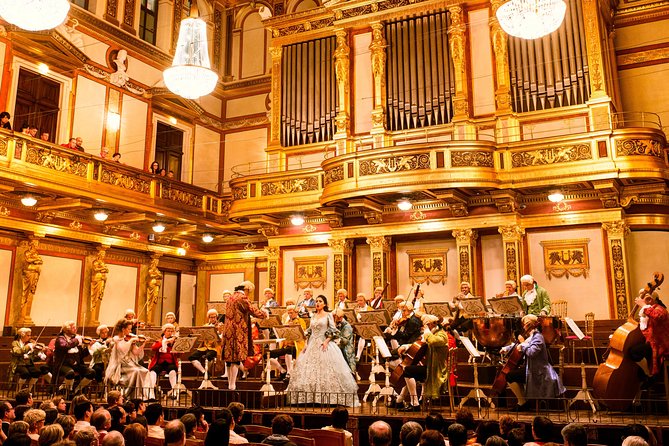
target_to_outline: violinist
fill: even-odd
[[[167,323],[162,326],[162,338],[158,340],[152,345],[152,350],[154,355],[150,363],[149,368],[153,382],[158,382],[159,377],[164,373],[167,374],[172,391],[169,396],[173,399],[176,399],[177,395],[175,391],[177,380],[178,354],[172,352],[172,348],[176,339],[175,328],[173,324]]]
[[[404,377],[406,384],[397,401],[402,401],[408,395],[411,401],[405,405],[403,411],[420,411],[416,381],[424,382],[423,399],[431,399],[440,398],[442,387],[446,382],[448,376],[451,380],[451,384],[454,384],[455,376],[448,369],[448,361],[449,349],[456,347],[455,340],[446,329],[451,321],[448,317],[441,321],[436,315],[424,314],[421,319],[423,328],[422,339],[428,346],[425,366],[409,365],[404,368]],[[406,344],[397,349],[400,354],[406,351],[411,346]]]
[[[102,383],[104,379],[105,357],[111,345],[112,340],[109,335],[109,328],[105,325],[99,325],[96,330],[98,338],[89,344],[88,350],[92,358],[89,366],[95,371],[96,380],[98,383]]]
[[[397,349],[400,345],[413,344],[421,335],[422,321],[415,314],[412,306],[402,301],[398,306],[398,311],[402,312],[399,319],[393,319],[390,324],[386,329],[386,338],[390,343],[392,348]]]
[[[140,322],[137,318],[135,311],[132,309],[127,309],[124,316],[125,319],[131,321],[133,325],[132,326],[132,332],[133,334],[137,334],[138,328],[143,328],[145,324],[143,323],[145,322]]]
[[[153,389],[155,385],[149,370],[141,366],[139,362],[144,357],[144,346],[146,338],[132,334],[133,321],[126,319],[121,319],[116,324],[114,328],[113,346],[105,376],[108,383],[112,385],[121,385],[124,389],[124,397],[129,398],[137,397],[145,399],[153,398]]]
[[[339,331],[339,335],[335,341],[338,345],[346,361],[351,369],[352,373],[356,374],[356,362],[354,352],[354,342],[353,329],[348,321],[342,308],[338,308],[333,311],[333,316],[336,327]]]
[[[213,361],[217,356],[217,347],[219,343],[215,341],[203,341],[202,345],[196,349],[196,351],[191,354],[188,359],[191,363],[200,373],[205,374],[205,369],[201,362],[203,359]],[[207,322],[206,326],[216,327],[218,323],[218,312],[214,307],[207,312]]]
[[[37,344],[31,337],[31,328],[20,328],[17,332],[15,339],[12,343],[11,352],[10,377],[16,374],[19,376],[18,386],[19,390],[23,388],[27,380],[27,389],[31,391],[38,378],[49,373],[48,367],[42,365],[38,367],[34,364],[34,359],[35,355],[45,355],[42,351],[44,348],[44,344]]]
[[[335,307],[338,308],[342,309],[342,310],[347,308],[348,298],[348,293],[346,289],[339,289],[336,293],[336,302]]]
[[[372,309],[383,309],[383,296],[384,288],[382,287],[376,287],[374,290],[374,295],[369,304]]]
[[[506,380],[511,390],[518,400],[517,410],[527,408],[526,398],[533,399],[543,399],[556,398],[565,391],[559,376],[549,361],[548,353],[544,338],[539,330],[538,317],[532,314],[528,314],[521,319],[523,330],[525,336],[519,336],[520,343],[503,348],[507,352],[514,348],[518,349],[526,358],[525,371],[521,368],[510,371],[506,376]],[[525,389],[522,388],[525,383]]]
[[[651,294],[642,289],[635,302],[639,307],[639,327],[645,338],[646,342],[638,345],[633,345],[630,350],[630,358],[636,362],[640,366],[644,373],[646,378],[642,386],[647,387],[654,382],[654,378],[661,370],[662,364],[665,358],[669,357],[669,322],[669,315],[666,308],[659,298],[657,291],[655,291]]]
[[[56,378],[55,382],[57,382],[59,376],[64,376],[64,382],[62,388],[66,390],[72,390],[76,377],[81,379],[74,393],[81,392],[95,377],[95,372],[84,363],[83,358],[88,355],[88,350],[84,345],[84,338],[77,334],[77,328],[74,321],[66,321],[56,339],[53,360],[53,368],[52,373]]]

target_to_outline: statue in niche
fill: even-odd
[[[151,324],[153,320],[153,314],[154,308],[157,303],[159,298],[159,294],[163,279],[162,274],[158,268],[158,257],[153,257],[150,264],[148,272],[147,290],[146,294],[147,316],[147,323]]]
[[[126,71],[127,69],[127,51],[123,49],[118,50],[113,60],[113,63],[116,67],[116,72],[112,73],[109,79],[110,83],[118,87],[122,87],[126,84],[129,79],[129,77]]]
[[[98,254],[92,265],[91,280],[91,318],[94,325],[99,325],[99,314],[100,308],[104,294],[107,278],[109,270],[104,260],[106,255],[106,249],[102,248],[98,248]]]
[[[27,250],[24,253],[24,263],[22,269],[22,294],[20,316],[18,325],[28,325],[33,324],[30,315],[31,309],[38,281],[40,277],[43,261],[37,250],[39,243],[38,239],[34,238],[29,241]]]

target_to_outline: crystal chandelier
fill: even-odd
[[[566,3],[562,0],[509,0],[497,9],[496,15],[499,22],[504,31],[509,35],[525,39],[537,39],[547,35],[557,30],[561,24],[564,18],[566,10]]]
[[[52,29],[58,26],[64,22],[70,9],[70,4],[68,0],[0,0],[0,16],[8,22],[22,29],[30,31],[39,31]]]
[[[211,68],[208,51],[206,28],[206,23],[197,17],[196,3],[194,0],[190,18],[184,19],[181,23],[176,50],[172,66],[163,72],[163,78],[168,89],[177,95],[189,99],[195,99],[208,94],[213,91],[218,81],[218,75]]]

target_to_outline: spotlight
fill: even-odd
[[[548,196],[549,200],[554,203],[558,203],[564,200],[564,196],[562,192],[559,190],[555,190],[557,191],[552,191]]]
[[[165,227],[163,223],[159,222],[155,222],[152,228],[154,232],[158,233],[162,233],[165,229]]]
[[[37,198],[36,198],[32,195],[26,195],[21,198],[21,202],[23,206],[30,207],[35,206],[37,202]]]
[[[403,211],[407,211],[411,209],[413,205],[412,204],[408,199],[404,198],[397,203],[398,208]]]
[[[103,209],[99,209],[94,212],[94,216],[95,220],[102,222],[106,221],[109,215],[107,211]]]
[[[291,217],[291,221],[292,225],[296,226],[300,226],[304,224],[305,221],[303,216],[299,215],[294,215]]]
[[[206,233],[207,234],[203,234],[202,239],[203,242],[206,243],[210,243],[214,240],[214,236],[212,234]]]

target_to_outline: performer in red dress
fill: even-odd
[[[167,374],[172,390],[170,397],[176,399],[176,394],[174,390],[177,384],[177,376],[178,358],[177,354],[172,353],[172,348],[175,338],[175,328],[173,324],[168,323],[162,326],[162,338],[152,345],[153,357],[150,363],[149,368],[154,383],[157,383],[160,376],[163,373]]]
[[[659,298],[657,291],[654,291],[651,295],[642,289],[640,295],[636,298],[635,302],[640,308],[639,314],[640,318],[640,328],[646,339],[646,343],[634,346],[630,350],[630,356],[632,360],[636,361],[647,376],[650,377],[657,375],[661,370],[662,363],[665,358],[669,358],[669,324],[669,315],[666,308]]]

